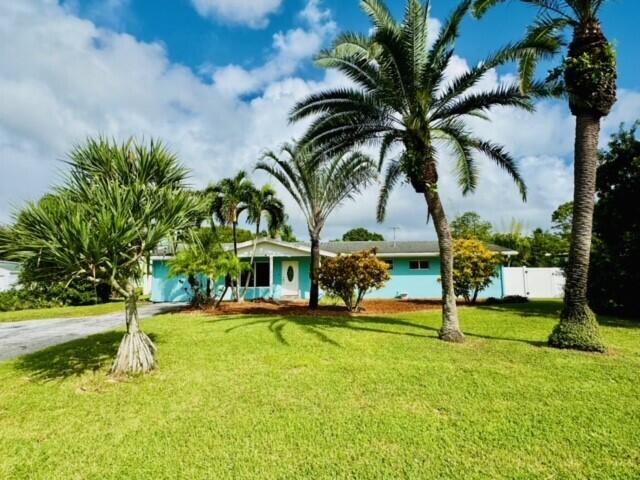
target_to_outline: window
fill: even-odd
[[[249,287],[254,287],[254,280],[253,276],[255,273],[255,287],[269,287],[269,263],[265,262],[254,262],[254,267],[253,271],[248,270],[242,273],[241,278],[241,286],[247,285],[247,280],[249,277]],[[226,286],[230,286],[235,283],[235,279],[225,278]]]
[[[424,270],[429,269],[429,261],[425,260],[413,260],[409,261],[409,268],[413,270]]]

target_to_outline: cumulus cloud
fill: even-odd
[[[243,24],[253,28],[265,28],[268,24],[268,17],[280,7],[282,0],[191,0],[192,5],[201,16],[214,19],[218,19],[232,23]]]
[[[88,136],[100,134],[120,139],[133,135],[139,138],[161,138],[193,172],[192,183],[198,188],[244,168],[250,171],[264,149],[277,148],[281,143],[300,136],[305,125],[289,125],[286,117],[293,103],[313,91],[345,84],[347,80],[331,70],[316,82],[296,76],[296,70],[336,29],[329,13],[315,0],[308,1],[301,17],[301,26],[274,36],[272,53],[258,70],[227,69],[236,75],[235,83],[247,85],[234,91],[220,87],[223,83],[204,81],[190,69],[171,62],[162,44],[142,42],[129,35],[102,28],[49,0],[25,0],[18,2],[0,2],[0,44],[11,46],[0,51],[0,222],[9,221],[11,209],[40,196],[54,183],[59,181],[65,153]],[[519,160],[529,187],[529,202],[523,205],[510,179],[485,159],[480,159],[481,175],[477,193],[463,198],[451,174],[451,164],[445,156],[441,160],[443,201],[450,216],[472,208],[499,227],[514,217],[524,220],[530,227],[547,226],[551,212],[558,204],[570,198],[572,185],[570,157],[574,121],[562,103],[542,102],[533,116],[508,109],[495,112],[493,122],[474,125],[477,133],[504,143]],[[370,188],[355,202],[347,203],[334,214],[324,232],[324,239],[337,238],[350,227],[361,225],[391,235],[391,227],[400,227],[398,238],[434,238],[433,226],[427,225],[425,201],[405,184],[392,195],[385,225],[375,225],[376,186]],[[624,90],[610,117],[603,124],[603,139],[623,121],[633,121],[640,112],[640,93]],[[296,231],[301,238],[307,237],[304,220],[290,198],[281,192]],[[292,43],[297,36],[316,35],[305,47]],[[506,80],[493,72],[484,81],[489,85]],[[254,174],[257,182],[268,181],[266,174]],[[456,59],[457,68],[466,68],[464,59]],[[249,100],[239,95],[246,91],[255,92]],[[261,77],[257,85],[251,77]]]
[[[255,68],[249,69],[233,64],[214,69],[213,80],[217,89],[227,95],[236,96],[254,92],[263,88],[267,85],[294,73],[303,61],[307,60],[320,49],[323,44],[336,31],[336,24],[332,19],[329,11],[320,7],[319,0],[309,0],[299,15],[305,28],[296,28],[283,32],[276,32],[273,37],[273,52],[265,63]]]

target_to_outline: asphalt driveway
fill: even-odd
[[[15,322],[0,323],[0,361],[5,360],[25,354],[34,352],[48,347],[109,330],[124,325],[124,312],[103,315],[75,318],[31,320]],[[145,318],[179,309],[183,305],[175,304],[153,304],[140,306],[138,310],[140,318]]]

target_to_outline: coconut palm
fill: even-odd
[[[319,295],[318,272],[320,264],[320,236],[327,219],[334,209],[346,200],[351,199],[375,177],[375,165],[369,157],[359,152],[348,154],[344,153],[333,156],[326,156],[315,151],[309,146],[286,144],[281,148],[281,155],[272,151],[265,153],[263,160],[256,165],[256,169],[263,170],[270,174],[288,191],[300,208],[306,219],[311,243],[311,263],[310,274],[311,284],[309,306],[312,310],[317,308]]]
[[[465,0],[456,8],[432,43],[428,43],[428,9],[417,0],[408,0],[403,21],[398,23],[381,0],[362,0],[361,6],[371,19],[374,27],[369,35],[347,33],[339,35],[331,49],[320,53],[316,61],[321,67],[338,69],[353,81],[354,86],[334,89],[311,95],[296,105],[291,114],[292,121],[315,117],[303,140],[328,151],[339,152],[362,145],[374,143],[380,145],[379,169],[387,165],[377,209],[378,220],[383,221],[390,192],[401,179],[408,181],[418,193],[424,196],[437,233],[441,263],[443,318],[440,339],[461,343],[465,339],[459,326],[452,275],[453,255],[451,234],[438,189],[439,161],[444,159],[443,148],[453,152],[457,178],[463,193],[474,192],[479,174],[474,155],[481,154],[492,160],[512,177],[524,200],[526,190],[515,161],[502,146],[474,135],[465,121],[472,117],[487,118],[486,113],[494,106],[512,106],[530,111],[534,108],[529,98],[521,93],[517,84],[506,84],[487,90],[479,90],[478,83],[489,70],[525,54],[542,54],[544,46],[517,44],[504,47],[476,66],[448,81],[446,70],[454,54],[454,44],[459,32],[460,23],[470,8],[470,0]],[[399,150],[396,157],[387,162],[388,153]],[[532,89],[541,90],[541,85],[533,84]]]
[[[146,372],[154,367],[156,346],[140,328],[138,317],[136,287],[143,274],[144,260],[164,239],[172,236],[177,231],[191,227],[202,206],[186,188],[185,183],[187,171],[178,162],[175,156],[158,143],[152,142],[150,146],[140,145],[130,141],[120,145],[100,139],[91,140],[73,150],[69,157],[70,170],[66,182],[43,202],[29,204],[19,215],[19,219],[9,232],[7,242],[10,258],[23,261],[31,261],[35,274],[41,280],[65,278],[69,281],[76,279],[88,280],[96,284],[107,283],[125,299],[125,316],[127,329],[112,367],[112,373]]]
[[[527,38],[555,43],[558,48],[564,43],[562,33],[567,30],[571,31],[572,37],[565,60],[560,68],[556,70],[556,76],[568,97],[570,110],[576,118],[574,160],[574,188],[572,228],[564,303],[559,323],[554,329],[549,339],[550,345],[562,348],[601,351],[605,350],[595,316],[587,304],[587,280],[589,270],[600,125],[600,120],[609,113],[616,99],[616,64],[614,48],[605,36],[599,18],[599,13],[606,0],[521,0],[539,9],[539,14],[528,28]],[[520,70],[523,89],[528,88],[535,73],[536,59],[524,57],[521,62]],[[481,15],[491,6],[497,4],[501,0],[475,0],[476,15]]]
[[[239,171],[235,177],[221,179],[218,183],[209,186],[206,191],[209,195],[211,199],[211,214],[221,223],[232,227],[233,244],[234,254],[237,254],[237,227],[240,215],[247,207],[250,200],[256,191],[256,188],[248,177],[246,171]]]

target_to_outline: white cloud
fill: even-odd
[[[274,51],[270,59],[260,66],[250,69],[246,69],[238,65],[228,65],[214,69],[213,80],[217,89],[227,95],[234,96],[255,92],[263,88],[267,85],[294,73],[303,61],[307,60],[319,51],[325,41],[335,32],[336,24],[332,19],[329,11],[320,7],[319,0],[309,0],[299,16],[304,23],[306,28],[297,28],[274,34],[272,47]]]
[[[231,23],[244,24],[254,28],[265,28],[268,24],[268,17],[280,7],[282,0],[190,0],[198,14],[204,17],[223,20]]]
[[[38,197],[57,181],[64,164],[60,161],[73,145],[90,135],[102,134],[120,139],[130,136],[162,138],[193,171],[193,183],[199,187],[245,168],[249,171],[264,149],[273,148],[300,135],[305,125],[288,125],[287,114],[295,101],[318,89],[345,84],[347,80],[331,70],[318,82],[295,77],[296,68],[335,30],[331,17],[312,0],[303,14],[306,34],[318,35],[323,39],[304,48],[292,45],[296,29],[281,33],[274,42],[274,54],[259,70],[227,69],[236,76],[235,82],[251,84],[238,90],[257,92],[250,101],[203,80],[190,69],[170,62],[162,44],[140,42],[132,36],[103,29],[48,0],[26,0],[19,2],[0,2],[0,44],[12,46],[0,50],[0,222],[7,221],[13,206]],[[450,216],[473,208],[500,227],[514,217],[525,220],[530,227],[547,226],[553,208],[571,197],[571,167],[568,159],[572,151],[573,119],[560,103],[542,103],[534,116],[506,109],[493,115],[494,122],[474,125],[478,133],[504,143],[519,160],[529,187],[529,202],[523,205],[509,177],[482,158],[480,181],[476,194],[463,199],[454,182],[446,156],[441,159],[443,201]],[[392,194],[386,223],[379,227],[375,222],[376,188],[371,188],[360,198],[343,206],[330,220],[323,235],[327,239],[339,237],[349,227],[361,225],[391,235],[390,227],[401,226],[397,238],[434,238],[432,226],[427,224],[424,200],[405,185]],[[640,93],[623,90],[613,112],[603,124],[603,139],[623,121],[632,121],[640,115]],[[299,237],[307,237],[304,221],[289,197],[282,193]],[[503,80],[493,73],[485,80],[489,85]],[[265,174],[254,174],[258,183],[267,180]],[[259,74],[264,75],[256,85],[250,82]],[[464,68],[464,60],[459,59],[458,67]],[[289,65],[282,58],[294,59]]]

